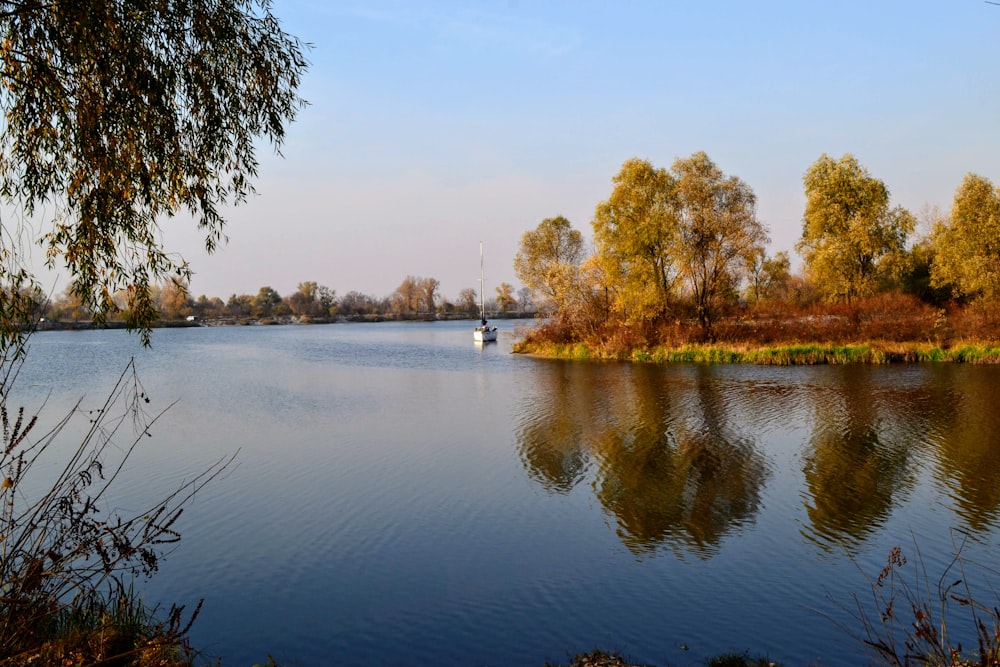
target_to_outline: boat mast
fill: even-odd
[[[484,292],[485,288],[484,275],[484,263],[483,242],[480,240],[481,268],[480,290],[481,304],[481,321],[484,325],[486,321],[485,314],[485,296]]]

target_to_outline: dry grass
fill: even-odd
[[[173,525],[195,493],[225,469],[232,459],[220,461],[164,498],[131,514],[107,508],[108,492],[139,443],[150,436],[150,428],[162,413],[147,414],[148,399],[131,363],[105,401],[94,410],[83,410],[79,405],[49,432],[37,433],[39,421],[21,409],[9,413],[6,392],[0,398],[0,602],[0,665],[75,665],[96,664],[171,667],[190,663],[191,652],[186,641],[187,632],[199,609],[182,619],[183,607],[172,607],[163,620],[132,593],[132,581],[155,573],[163,548],[181,539]],[[61,445],[73,421],[87,420],[87,429],[69,452]],[[50,470],[61,470],[53,482]]]
[[[579,336],[566,320],[553,321],[526,334],[513,351],[573,359],[625,360],[662,363],[677,362],[769,364],[773,365],[814,364],[925,362],[1000,363],[1000,309],[979,305],[942,309],[932,307],[909,295],[885,294],[850,304],[818,304],[801,308],[785,303],[735,311],[714,326],[712,338],[706,341],[705,332],[693,322],[677,320],[627,325],[610,319],[597,333]]]
[[[895,667],[942,666],[959,667],[1000,667],[1000,610],[995,601],[986,602],[973,596],[971,578],[973,571],[982,576],[996,575],[996,570],[968,560],[963,555],[965,537],[958,539],[952,560],[938,576],[934,577],[927,571],[918,549],[916,562],[908,567],[908,560],[898,546],[891,551],[884,566],[876,578],[869,580],[871,592],[869,600],[855,596],[853,610],[849,610],[861,629],[860,633],[852,628],[846,628],[871,654],[877,664]],[[963,646],[955,631],[957,627],[973,630],[975,646]],[[908,569],[912,576],[904,576]]]

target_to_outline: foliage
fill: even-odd
[[[599,328],[587,329],[555,317],[526,332],[513,351],[579,357],[578,349],[586,349],[589,357],[640,361],[781,364],[922,362],[1000,363],[1000,310],[975,306],[939,310],[908,294],[884,294],[847,303],[826,303],[800,308],[786,302],[765,302],[736,312],[720,320],[715,327],[716,343],[705,346],[698,321],[674,321],[647,327],[606,319]]]
[[[905,269],[901,283],[901,289],[906,293],[915,295],[923,302],[936,305],[941,305],[947,302],[952,294],[951,284],[935,284],[933,273],[936,270],[940,271],[937,244],[931,238],[924,238],[913,244],[905,256]]]
[[[677,274],[675,265],[679,217],[674,196],[674,179],[666,169],[656,168],[646,160],[633,158],[626,161],[613,180],[615,186],[609,199],[598,204],[592,223],[600,266],[610,298],[611,308],[626,321],[637,321],[666,316],[673,300]]]
[[[726,304],[733,302],[750,265],[762,254],[767,232],[755,216],[755,197],[751,189],[738,178],[725,175],[703,151],[689,157],[676,160],[669,171],[654,168],[647,160],[628,159],[614,180],[615,186],[610,198],[598,205],[593,222],[600,282],[590,287],[608,294],[610,308],[628,323],[664,319],[680,305],[679,287],[685,284],[694,312],[706,335],[711,337],[713,322]]]
[[[878,286],[882,261],[886,258],[903,252],[907,237],[915,227],[915,218],[902,207],[889,208],[889,190],[882,181],[875,179],[850,153],[836,160],[824,154],[808,169],[803,178],[806,197],[802,236],[796,247],[804,258],[809,275],[829,299],[850,299],[874,294]]]
[[[295,292],[283,297],[272,286],[263,286],[254,294],[232,294],[226,302],[217,297],[200,296],[196,299],[190,298],[186,285],[174,285],[172,280],[165,284],[151,286],[151,294],[158,307],[161,325],[193,315],[197,320],[217,320],[230,323],[255,321],[280,322],[328,322],[333,315],[351,319],[379,319],[395,317],[424,317],[436,314],[463,314],[471,317],[477,315],[479,309],[477,292],[471,288],[462,289],[454,305],[439,295],[439,281],[432,277],[407,276],[392,296],[380,298],[354,291],[338,296],[335,290],[314,281],[299,282]],[[48,329],[88,326],[91,315],[69,287],[65,293],[49,301],[37,290],[25,295],[37,322],[39,316],[45,318],[39,328]],[[518,307],[523,313],[531,310],[531,301],[527,288],[515,291],[511,284],[502,283],[496,287],[496,305],[506,313]],[[585,293],[586,269],[581,267],[579,284],[573,300],[579,300]],[[123,322],[120,316],[110,315],[104,325]],[[119,293],[112,297],[124,308],[124,299]],[[581,313],[581,308],[575,303],[567,312]]]
[[[232,294],[226,304],[227,311],[233,316],[240,317],[245,317],[250,315],[251,308],[253,307],[253,297],[247,294],[242,295]]]
[[[517,302],[514,296],[514,290],[513,286],[506,282],[501,282],[496,288],[496,301],[498,306],[502,312],[506,312],[512,308]]]
[[[406,277],[391,297],[392,309],[396,315],[408,315],[420,313],[425,314],[432,314],[436,312],[436,299],[439,281],[432,277],[425,278],[411,275]]]
[[[750,187],[735,176],[726,177],[704,152],[698,152],[688,158],[676,160],[671,169],[675,182],[675,193],[679,218],[676,254],[679,273],[685,280],[691,292],[697,317],[704,330],[710,335],[713,323],[722,305],[734,295],[747,265],[762,252],[768,240],[765,228],[755,217],[756,198]]]
[[[746,257],[747,286],[745,295],[748,302],[753,303],[789,298],[791,289],[791,265],[789,256],[786,251],[779,251],[772,257],[768,257],[762,247],[758,247]]]
[[[592,345],[584,342],[566,343],[551,342],[538,337],[530,337],[516,342],[512,352],[579,360],[597,359],[604,360],[626,360],[641,363],[661,363],[748,364],[778,366],[863,364],[876,365],[894,363],[945,363],[1000,364],[1000,347],[976,344],[965,344],[948,349],[932,346],[910,344],[906,345],[863,344],[851,345],[821,344],[797,344],[755,347],[720,344],[706,345],[686,344],[675,347],[653,346],[631,347],[612,344]]]
[[[270,286],[262,286],[251,302],[250,313],[255,317],[260,318],[264,318],[283,314],[287,307],[284,302],[280,294]]]
[[[935,254],[935,260],[930,270],[932,287],[949,287],[956,296],[994,300],[1000,298],[1000,191],[987,178],[969,173],[956,192],[951,213],[950,220],[939,220],[935,226],[931,238]]]
[[[541,304],[558,310],[569,298],[578,275],[578,268],[583,258],[583,237],[579,231],[572,229],[570,221],[562,216],[544,219],[534,230],[525,232],[521,237],[520,246],[514,261],[515,273],[525,286],[541,296]]]
[[[187,283],[179,280],[169,280],[163,286],[151,286],[151,294],[157,307],[158,317],[164,319],[179,319],[190,314],[190,300]],[[122,308],[127,311],[127,302]]]
[[[35,282],[23,246],[34,241],[32,220],[46,216],[51,229],[41,239],[52,267],[63,262],[73,278],[72,291],[99,323],[116,309],[110,295],[127,289],[126,321],[148,341],[150,323],[157,317],[150,286],[170,276],[185,280],[191,275],[187,263],[164,249],[158,229],[162,219],[186,212],[196,220],[210,252],[224,239],[222,205],[242,202],[254,191],[251,182],[257,171],[256,138],[263,136],[279,147],[286,127],[303,103],[296,91],[306,67],[302,43],[282,30],[267,0],[96,0],[92,2],[11,0],[0,3],[0,101],[5,115],[0,136],[0,203],[19,220],[5,225],[0,247],[0,283],[12,289],[0,298],[0,346],[17,346],[25,314],[14,294]]]
[[[149,608],[128,592],[112,592],[107,600],[91,599],[78,605],[61,609],[52,616],[50,625],[34,647],[20,653],[0,659],[0,665],[42,664],[47,665],[131,665],[135,667],[191,667],[197,654],[189,644],[187,634],[194,619],[198,613],[198,608],[184,621],[184,607],[172,607],[166,619],[158,619],[155,608]]]
[[[151,428],[163,413],[147,414],[149,400],[130,363],[101,407],[85,411],[80,404],[48,432],[37,433],[39,420],[22,409],[10,414],[6,393],[0,401],[0,424],[3,430],[0,457],[0,536],[0,664],[20,664],[26,657],[74,644],[70,635],[93,623],[106,632],[104,616],[110,612],[119,631],[126,616],[142,629],[126,634],[148,633],[152,639],[174,645],[181,641],[188,626],[181,623],[181,609],[172,609],[165,625],[153,622],[152,610],[146,610],[132,594],[131,583],[136,576],[149,576],[157,570],[163,549],[181,539],[174,525],[196,492],[226,469],[233,459],[221,460],[162,499],[129,515],[109,508],[110,488],[140,442],[151,435]],[[49,459],[62,456],[60,438],[84,418],[88,422],[81,441],[58,468]]]
[[[297,291],[286,299],[288,306],[293,313],[301,318],[327,318],[333,314],[336,309],[336,296],[335,291],[314,281],[298,282]]]
[[[457,307],[461,312],[472,315],[478,312],[478,303],[476,291],[472,288],[465,288],[460,291]]]

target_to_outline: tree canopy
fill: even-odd
[[[258,167],[255,142],[261,136],[280,148],[287,127],[304,103],[297,91],[307,66],[302,42],[282,30],[268,0],[54,0],[0,0],[0,102],[5,117],[0,135],[0,205],[3,209],[0,274],[5,294],[1,306],[5,349],[18,340],[11,327],[21,315],[11,294],[36,280],[25,256],[25,243],[40,242],[52,267],[65,266],[74,279],[72,290],[99,321],[115,308],[110,295],[123,288],[128,292],[127,323],[148,338],[148,327],[157,314],[150,287],[166,277],[189,279],[188,263],[164,249],[158,226],[167,218],[186,213],[204,233],[208,252],[225,239],[221,206],[241,203],[251,194]]]
[[[751,188],[737,177],[725,175],[704,152],[698,152],[687,158],[676,160],[671,169],[674,178],[679,222],[678,226],[679,236],[676,254],[680,274],[688,285],[700,324],[708,333],[722,303],[730,296],[735,296],[740,281],[746,272],[746,267],[764,247],[768,240],[766,229],[756,218],[756,198]]]
[[[803,220],[803,232],[797,248],[804,258],[809,275],[827,298],[848,298],[871,295],[877,289],[881,260],[904,251],[907,238],[915,226],[914,216],[901,207],[890,208],[890,193],[883,182],[871,176],[853,155],[846,154],[837,161],[824,154],[808,169],[803,178],[807,200]]]
[[[514,262],[515,273],[525,286],[541,296],[543,305],[553,305],[558,308],[570,289],[583,256],[584,248],[582,233],[572,228],[570,221],[562,216],[543,219],[536,228],[523,234]]]
[[[669,309],[677,276],[674,263],[679,220],[673,195],[674,179],[666,169],[656,168],[646,160],[633,158],[626,161],[613,180],[615,186],[609,199],[598,205],[592,222],[599,261],[612,293],[612,308],[627,319],[639,320],[665,315]]]
[[[749,263],[767,241],[766,229],[755,217],[756,198],[751,188],[737,177],[725,175],[704,152],[697,152],[688,157],[676,159],[670,170],[654,167],[646,160],[634,159],[627,160],[614,180],[615,187],[610,198],[598,205],[593,223],[600,267],[612,297],[612,307],[628,321],[663,317],[682,295],[689,297],[701,326],[709,334],[718,310],[726,299],[735,295]]]
[[[936,252],[931,269],[931,284],[935,287],[950,287],[956,296],[1000,298],[1000,192],[989,179],[975,174],[968,174],[956,192],[949,221],[938,221],[932,233],[933,246]]]

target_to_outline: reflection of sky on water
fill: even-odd
[[[308,664],[541,664],[599,644],[651,663],[691,664],[710,654],[734,649],[766,652],[788,664],[859,664],[860,648],[813,608],[844,622],[828,601],[866,592],[860,570],[875,575],[892,546],[918,543],[930,567],[943,566],[952,547],[949,527],[973,527],[986,550],[996,533],[1000,480],[991,474],[998,450],[997,369],[952,366],[784,368],[555,362],[510,355],[510,336],[485,348],[471,343],[471,322],[158,330],[152,350],[143,350],[122,331],[50,333],[35,339],[39,361],[24,368],[22,399],[35,400],[52,388],[51,406],[108,389],[132,353],[155,409],[177,398],[122,481],[117,502],[126,506],[185,479],[222,455],[240,450],[238,466],[202,492],[179,522],[184,538],[145,588],[151,598],[192,603],[203,596],[207,602],[194,631],[195,643],[237,665],[263,661],[267,653]]]

